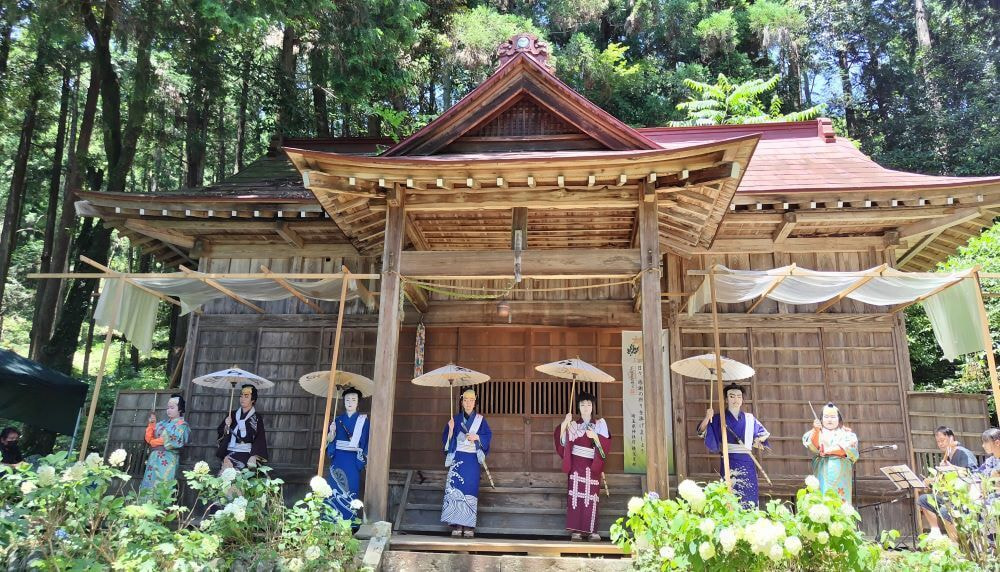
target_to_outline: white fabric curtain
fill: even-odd
[[[96,323],[106,327],[112,322],[113,308],[121,295],[121,306],[114,327],[125,335],[141,354],[147,355],[151,350],[159,299],[155,296],[120,279],[105,279],[95,313]],[[186,278],[133,278],[135,282],[149,289],[179,300],[184,314],[195,310],[211,300],[229,297],[203,280]],[[257,301],[275,301],[290,298],[292,294],[273,279],[262,278],[258,279],[216,279],[219,284],[245,299]],[[342,287],[342,277],[315,281],[287,281],[291,288],[307,298],[329,301],[339,301]],[[357,280],[350,279],[345,301],[356,300],[359,296]]]

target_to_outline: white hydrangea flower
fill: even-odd
[[[223,482],[228,485],[234,481],[238,475],[238,471],[234,468],[230,467],[223,470],[220,477]]]
[[[243,508],[237,508],[232,511],[232,515],[234,519],[238,522],[244,522],[246,519],[246,510]]]
[[[90,468],[95,468],[100,467],[103,463],[103,458],[97,452],[88,454],[85,460],[86,466]]]
[[[634,543],[635,548],[640,551],[648,550],[650,546],[650,542],[647,536],[643,535],[637,537]]]
[[[633,497],[628,501],[627,506],[628,514],[632,515],[638,512],[642,508],[644,504],[644,499],[637,497]]]
[[[302,569],[304,565],[304,563],[301,558],[296,557],[291,559],[287,561],[286,566],[288,570],[292,572],[296,572]]]
[[[206,475],[210,473],[210,468],[207,462],[203,461],[199,461],[194,465],[193,470],[194,473],[200,475]]]
[[[114,451],[109,455],[108,462],[111,466],[118,467],[123,466],[127,458],[127,453],[124,449],[120,448]]]
[[[714,532],[716,524],[712,518],[706,518],[701,521],[699,525],[699,529],[702,534],[706,536],[712,536]]]
[[[28,495],[35,491],[37,487],[35,483],[30,481],[25,481],[20,484],[20,489],[23,495]]]
[[[322,555],[322,551],[319,546],[313,545],[307,548],[304,553],[305,557],[308,561],[313,561],[318,559]]]
[[[207,535],[201,539],[201,549],[206,555],[211,556],[215,554],[219,548],[220,545],[220,541],[218,537],[214,535]]]
[[[831,514],[830,508],[823,504],[816,504],[809,508],[808,515],[811,520],[817,523],[824,523],[829,522]]]
[[[702,491],[699,485],[690,479],[688,479],[681,482],[678,486],[677,492],[681,497],[689,502],[698,495]]]
[[[724,528],[720,533],[719,540],[724,552],[728,554],[733,551],[738,541],[738,534],[731,528]]]
[[[846,526],[840,522],[833,522],[829,528],[829,532],[831,536],[835,537],[839,537],[843,535],[846,530]]]
[[[820,486],[820,482],[819,482],[818,478],[812,475],[806,476],[805,482],[807,489],[811,491],[818,491]]]
[[[774,561],[780,561],[784,556],[784,547],[780,544],[773,544],[770,548],[768,554],[769,558]]]
[[[353,499],[350,504],[350,508],[355,511],[358,511],[364,508],[364,502],[359,499]]]
[[[54,467],[45,465],[38,469],[37,473],[38,479],[38,484],[44,486],[49,485],[55,482],[55,475],[56,471]]]
[[[77,462],[70,467],[64,470],[60,480],[63,482],[73,482],[82,479],[86,473],[86,467],[84,464]]]
[[[703,560],[707,561],[711,559],[716,555],[716,551],[714,546],[712,543],[705,541],[700,544],[699,549],[699,554]]]
[[[320,476],[314,476],[310,482],[310,486],[313,493],[323,498],[329,498],[333,493],[332,489],[324,478]]]
[[[942,552],[938,551],[933,551],[929,557],[930,561],[934,564],[939,564],[943,561],[943,556]]]
[[[672,561],[676,554],[674,548],[668,545],[669,546],[664,546],[660,549],[659,553],[662,559]]]
[[[784,543],[784,548],[793,556],[797,556],[801,550],[803,546],[801,541],[798,537],[792,536],[787,538]]]
[[[845,504],[841,505],[841,511],[844,516],[851,518],[857,516],[856,510],[849,504]]]
[[[829,541],[829,535],[826,531],[822,531],[818,533],[817,532],[816,541],[824,545]]]

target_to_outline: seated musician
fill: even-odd
[[[981,487],[982,499],[986,506],[1000,500],[1000,491],[997,487],[997,480],[1000,476],[1000,429],[992,428],[986,430],[982,435],[983,449],[988,456],[981,465],[972,468],[968,478],[974,485]],[[956,515],[952,514],[949,503],[938,495],[934,497],[938,504],[936,515],[932,513],[931,528],[931,535],[940,534],[935,516],[940,515],[948,536],[954,540],[958,540],[957,532],[954,522]],[[918,500],[922,513],[926,514],[932,495],[924,494]],[[934,479],[928,479],[930,485]],[[974,492],[974,498],[980,496]]]
[[[267,461],[268,454],[263,419],[255,408],[258,395],[257,388],[249,384],[241,386],[240,407],[230,413],[218,427],[219,445],[216,455],[222,462],[222,469],[233,468],[240,470],[247,468],[254,468]]]

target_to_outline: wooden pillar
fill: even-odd
[[[666,410],[666,393],[661,344],[662,326],[660,252],[656,196],[654,191],[650,193],[651,188],[646,188],[640,196],[638,212],[638,228],[641,262],[641,294],[643,302],[641,308],[643,343],[643,363],[644,403],[647,461],[647,488],[666,498],[669,493],[669,452],[666,440],[667,429]],[[652,187],[651,183],[645,183],[645,187]]]
[[[668,370],[663,373],[670,379],[669,385],[671,394],[672,418],[666,421],[673,423],[673,448],[675,473],[678,483],[688,477],[688,433],[686,411],[686,402],[683,383],[685,378]],[[683,358],[683,347],[678,318],[685,311],[683,303],[686,299],[672,296],[666,306],[670,309],[667,314],[666,327],[669,331],[669,355],[672,362]],[[668,253],[665,258],[665,271],[667,278],[667,292],[683,292],[684,279],[681,258],[677,254]]]
[[[369,456],[366,472],[365,513],[370,522],[387,520],[388,512],[389,474],[395,386],[401,315],[400,300],[400,276],[398,272],[404,234],[404,208],[400,206],[389,206],[387,213],[381,279],[377,343],[373,376],[375,387],[372,403]]]

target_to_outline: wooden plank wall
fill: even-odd
[[[926,392],[909,392],[909,415],[916,462],[915,470],[922,474],[926,474],[926,470],[940,462],[941,452],[936,446],[934,433],[936,428],[943,425],[953,429],[959,441],[982,460],[984,453],[981,444],[982,432],[991,426],[986,395]]]
[[[452,362],[492,375],[493,379],[532,384],[536,387],[558,382],[534,370],[535,365],[577,356],[621,379],[620,329],[494,327],[462,328],[428,327],[425,354],[425,372]],[[404,328],[401,337],[399,365],[397,372],[396,408],[393,437],[392,466],[398,468],[437,469],[442,467],[441,434],[449,412],[449,397],[446,389],[419,387],[412,384],[414,328]],[[529,401],[533,397],[530,391],[513,394],[526,400],[520,414],[487,416],[494,438],[490,455],[490,466],[493,471],[512,470],[558,471],[552,440],[552,431],[566,414],[548,415],[530,413]],[[607,419],[612,436],[619,444],[622,431],[622,392],[620,383],[601,385],[597,412]],[[622,472],[623,456],[619,445],[609,455],[609,472]],[[569,384],[559,383],[560,391],[565,391],[568,402]]]

